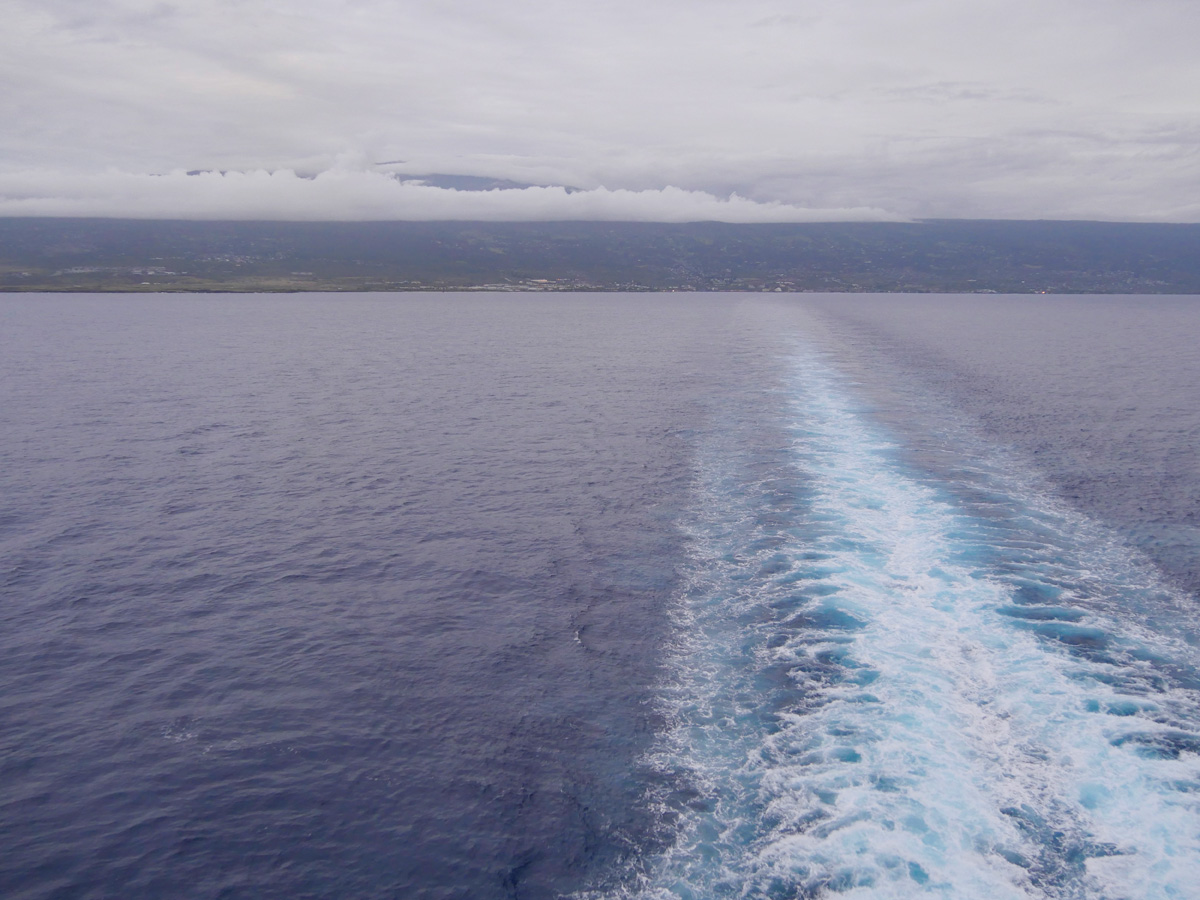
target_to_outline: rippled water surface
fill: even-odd
[[[1197,678],[1197,462],[1200,304],[1190,298],[825,297],[411,294],[360,296],[9,296],[0,298],[0,895],[15,897],[797,898],[802,897],[1183,898],[1200,882],[1200,682]]]

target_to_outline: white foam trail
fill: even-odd
[[[663,771],[683,775],[690,788],[661,794],[662,812],[677,824],[674,846],[646,868],[633,894],[654,898],[803,897],[832,893],[863,898],[1179,898],[1195,896],[1200,880],[1200,775],[1196,696],[1139,652],[1156,636],[1114,616],[1115,603],[1030,606],[1026,589],[1043,564],[1043,594],[1070,597],[1070,580],[1095,581],[1063,549],[1025,537],[997,550],[995,525],[973,519],[908,471],[829,369],[809,352],[795,362],[792,451],[800,493],[787,502],[780,484],[745,484],[712,459],[696,532],[697,577],[680,612],[681,639],[666,704],[673,722],[653,760]],[[1192,650],[1162,637],[1156,652],[1174,658],[1175,671],[1196,671]],[[1020,557],[1021,583],[990,568],[1009,550]],[[1030,512],[1048,541],[1052,512]]]

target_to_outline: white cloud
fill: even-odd
[[[7,0],[0,44],[0,170],[143,173],[193,169],[327,172],[341,153],[413,161],[411,171],[455,173],[640,192],[676,185],[682,190],[820,208],[885,208],[902,215],[1139,218],[1194,216],[1184,196],[1196,182],[1200,65],[1193,38],[1200,30],[1200,4],[1190,0],[749,0],[578,0],[486,0],[211,0],[189,4],[144,0]]]
[[[397,179],[382,173],[339,168],[306,179],[291,170],[188,174],[179,170],[162,176],[127,173],[74,174],[47,170],[0,174],[0,215],[268,220],[466,220],[521,221],[585,220],[678,222],[719,221],[735,223],[898,220],[885,210],[864,208],[813,209],[776,202],[757,202],[734,194],[723,199],[705,192],[668,187],[657,190],[592,189],[573,192],[558,186],[480,191],[450,190]]]

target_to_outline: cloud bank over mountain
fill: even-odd
[[[1200,5],[1188,0],[777,0],[581,0],[520,0],[500,5],[482,0],[294,0],[285,6],[261,0],[9,0],[0,36],[0,214],[156,214],[192,215],[391,216],[566,216],[715,216],[732,222],[817,216],[1083,218],[1191,221],[1200,220],[1200,60]],[[581,196],[543,189],[473,198],[376,181],[396,169],[582,188]],[[177,172],[223,170],[228,180],[184,182]]]
[[[895,215],[876,208],[812,209],[776,202],[757,202],[733,194],[723,199],[704,192],[669,187],[659,190],[576,190],[547,186],[484,190],[458,190],[399,180],[381,173],[331,170],[306,179],[291,171],[173,173],[157,176],[115,172],[78,175],[35,171],[0,176],[0,216],[48,216],[338,221],[411,220],[551,221],[570,220],[682,222],[715,221],[732,223],[900,220]]]

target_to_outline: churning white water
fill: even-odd
[[[1017,477],[979,467],[1012,515],[990,520],[905,463],[897,447],[857,404],[851,388],[814,351],[799,349],[779,409],[790,442],[774,475],[752,481],[720,451],[705,459],[693,529],[693,580],[678,610],[679,637],[664,705],[670,724],[652,760],[672,786],[655,799],[677,833],[673,845],[641,872],[634,893],[657,898],[846,896],[880,898],[1184,898],[1200,886],[1200,741],[1195,684],[1179,673],[1195,672],[1194,653],[1185,643],[1144,627],[1146,607],[1171,599],[1162,586],[1147,582],[1125,550],[1101,546],[1102,530],[1049,502]]]

